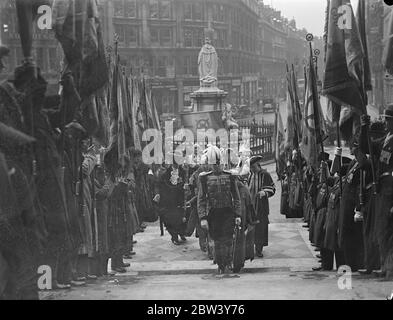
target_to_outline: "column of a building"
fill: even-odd
[[[150,32],[148,24],[149,8],[149,0],[144,0],[146,1],[141,1],[141,10],[142,28],[141,33],[142,31],[141,43],[141,47],[150,47]]]

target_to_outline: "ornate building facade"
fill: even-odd
[[[289,22],[276,10],[258,0],[99,0],[101,21],[106,44],[113,46],[115,33],[118,38],[118,46],[123,65],[133,74],[138,76],[143,75],[152,86],[159,111],[163,118],[172,117],[191,105],[190,94],[199,87],[198,70],[198,54],[206,35],[210,36],[219,56],[218,87],[228,92],[228,102],[237,106],[245,105],[258,108],[261,98],[285,97],[285,75],[286,61],[297,66],[301,79],[303,61],[305,53],[305,30],[298,30],[294,21]],[[61,52],[51,30],[36,30],[34,44],[36,60],[54,93],[57,88],[61,57]],[[9,73],[23,59],[17,27],[14,0],[0,1],[1,14],[0,19],[0,40],[12,50],[9,60]],[[3,78],[10,76],[4,73]]]

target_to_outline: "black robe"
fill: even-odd
[[[172,236],[183,235],[185,234],[186,222],[182,219],[185,218],[184,201],[184,194],[185,172],[180,166],[178,170],[179,177],[174,185],[171,181],[172,166],[160,175],[156,188],[156,193],[160,195],[159,209],[162,220],[167,230]]]
[[[260,251],[264,246],[268,246],[268,236],[269,214],[269,201],[268,199],[274,195],[276,191],[275,185],[271,176],[266,170],[262,170],[255,174],[250,175],[248,183],[250,191],[251,198],[256,214],[256,220],[259,220],[259,222],[256,226],[255,231],[255,243],[256,249]],[[259,197],[257,193],[261,191],[265,191],[266,195],[261,199]]]

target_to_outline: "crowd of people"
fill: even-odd
[[[253,260],[255,254],[259,257],[263,257],[263,247],[268,245],[269,204],[267,200],[275,194],[275,185],[270,175],[261,165],[262,157],[258,156],[250,157],[251,151],[246,148],[240,149],[239,165],[230,170],[226,170],[223,151],[217,147],[210,145],[199,158],[189,164],[179,166],[175,164],[160,169],[161,173],[157,174],[157,180],[154,199],[160,209],[160,216],[163,222],[171,236],[171,240],[175,245],[179,245],[195,233],[199,240],[200,249],[218,264],[218,273],[223,274],[233,271],[238,272],[244,265],[245,260]]]
[[[291,152],[284,170],[279,173],[283,188],[281,203],[281,213],[290,218],[303,218],[306,223],[304,227],[309,229],[309,240],[318,252],[321,265],[312,269],[316,271],[325,270],[333,270],[335,260],[336,270],[345,265],[353,272],[378,276],[391,280],[393,276],[393,159],[393,105],[389,105],[383,115],[384,121],[376,121],[370,124],[369,116],[362,116],[360,127],[349,142],[350,152],[350,157],[342,156],[342,148],[337,147],[334,159],[330,159],[329,154],[325,152],[321,153],[319,159],[321,166],[317,168],[312,168],[297,150]]]

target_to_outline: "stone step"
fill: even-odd
[[[215,272],[217,269],[217,265],[213,264],[211,260],[196,261],[154,262],[132,262],[132,260],[127,260],[131,265],[128,269],[127,267],[128,272],[123,274],[118,274],[118,276],[141,275],[147,276],[152,275],[165,275],[188,274],[207,274]],[[302,272],[311,271],[312,267],[316,266],[316,258],[282,259],[266,259],[266,260],[258,258],[252,261],[246,261],[245,266],[242,271],[242,273],[258,273],[272,271],[281,272],[279,271]]]

